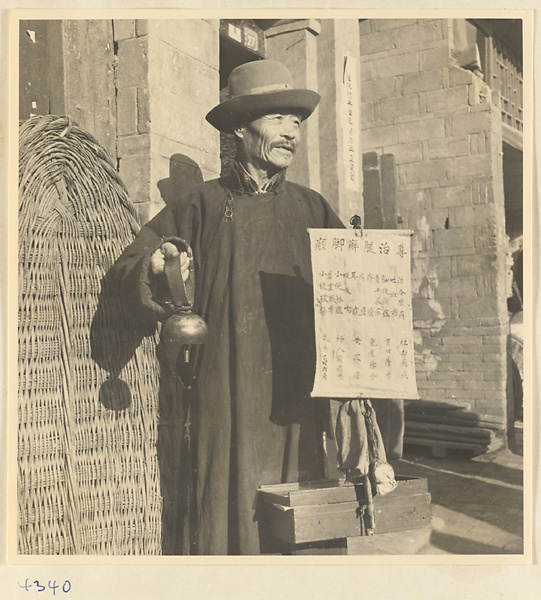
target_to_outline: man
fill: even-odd
[[[195,517],[194,522],[195,550],[198,554],[258,554],[261,550],[254,510],[256,491],[260,485],[322,478],[321,433],[326,414],[325,403],[310,398],[315,368],[315,355],[311,264],[307,228],[344,227],[322,196],[308,188],[286,181],[285,175],[301,139],[301,122],[312,114],[321,97],[314,91],[294,88],[288,69],[276,61],[264,60],[240,65],[230,74],[228,99],[210,111],[206,120],[220,131],[236,134],[238,155],[230,176],[207,182],[166,208],[147,224],[116,266],[142,311],[162,321],[169,314],[167,305],[159,301],[163,282],[164,260],[179,253],[176,237],[186,240],[192,249],[195,274],[195,311],[206,320],[210,334],[194,360],[195,383],[189,397],[194,478]],[[184,279],[188,275],[189,257],[183,252],[181,264]]]

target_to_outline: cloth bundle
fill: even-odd
[[[363,477],[368,477],[377,494],[384,495],[395,489],[396,485],[393,468],[387,461],[384,445],[374,409],[369,399],[354,399],[342,403],[339,409],[336,426],[336,438],[338,449],[338,467],[345,472],[347,480],[355,483],[361,481]]]

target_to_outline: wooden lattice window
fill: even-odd
[[[502,118],[504,123],[522,132],[523,130],[523,76],[522,71],[497,43],[493,38],[487,38],[487,46],[488,54],[486,63],[487,75],[487,81],[493,91],[500,92],[498,94]]]
[[[478,32],[477,43],[481,52],[482,71],[485,75],[485,79],[494,93],[494,101],[499,103],[502,116],[502,122],[518,131],[524,131],[523,100],[522,54],[520,47],[522,37],[514,31],[514,36],[501,34],[507,33],[506,29],[511,31],[510,27],[500,26],[500,31],[496,36],[491,28],[482,27]],[[484,25],[491,22],[483,21]]]

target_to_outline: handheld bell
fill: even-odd
[[[199,345],[204,343],[207,333],[207,326],[205,322],[201,317],[190,310],[186,311],[178,308],[178,311],[168,318],[163,327],[162,332],[162,339],[169,344],[180,344],[180,346],[188,345]]]
[[[186,283],[182,279],[180,260],[178,256],[166,260],[164,269],[167,281],[171,294],[174,312],[164,323],[161,335],[171,362],[173,369],[177,371],[184,385],[189,388],[193,381],[193,377],[190,362],[190,347],[203,344],[206,338],[208,330],[205,321],[198,315],[193,312],[194,282],[192,267]],[[179,251],[186,252],[191,258],[191,250],[186,242],[178,240],[179,244],[185,244]]]

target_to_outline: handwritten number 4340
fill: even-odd
[[[37,579],[33,583],[29,583],[28,577],[23,585],[18,582],[19,588],[24,589],[28,592],[32,587],[36,587],[35,591],[39,592],[43,592],[47,589],[51,590],[53,597],[56,593],[56,589],[60,589],[65,593],[69,593],[71,589],[71,582],[68,580],[64,581],[62,586],[57,585],[56,581],[49,581],[48,586],[42,585]]]

